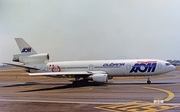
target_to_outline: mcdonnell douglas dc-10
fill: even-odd
[[[39,54],[27,43],[21,38],[15,38],[16,41],[19,48],[21,52],[21,54],[19,54],[13,55],[13,60],[14,62],[18,62],[21,64],[9,63],[3,63],[5,64],[23,68],[28,72],[30,76],[40,76],[63,77],[74,77],[75,81],[73,82],[83,81],[87,82],[90,80],[96,82],[107,82],[109,78],[110,79],[114,77],[118,77],[123,76],[123,77],[132,76],[147,76],[147,83],[150,84],[151,82],[151,76],[157,75],[169,72],[174,70],[175,66],[166,61],[155,59],[137,59],[115,60],[104,60],[76,61],[72,61],[52,62],[48,62],[49,60],[49,54],[45,53]]]

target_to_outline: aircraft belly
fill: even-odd
[[[133,76],[148,76],[155,75],[155,73],[131,73],[128,75]]]

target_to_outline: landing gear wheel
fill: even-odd
[[[151,81],[147,81],[147,84],[151,84]]]

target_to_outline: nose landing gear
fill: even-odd
[[[152,76],[148,76],[147,79],[147,84],[151,84],[151,79],[150,81],[151,77]]]

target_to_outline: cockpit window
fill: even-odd
[[[172,65],[170,63],[166,63],[166,66]]]

